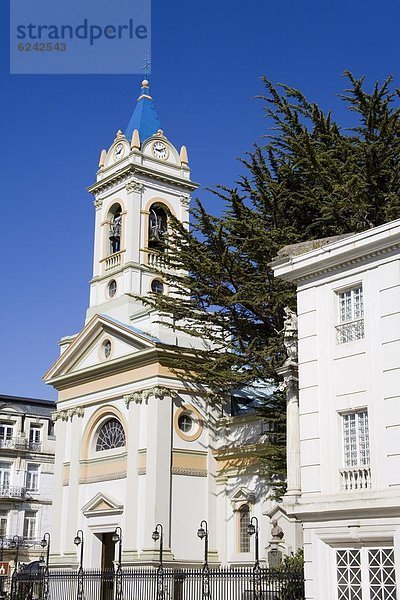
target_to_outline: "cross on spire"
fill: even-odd
[[[150,73],[151,67],[151,63],[150,52],[147,52],[145,55],[144,64],[141,70],[143,71],[146,77],[147,78]]]

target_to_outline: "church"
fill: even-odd
[[[249,406],[249,398],[237,401],[235,412],[229,404],[224,410],[209,403],[207,391],[179,377],[169,366],[177,346],[190,349],[198,340],[168,327],[137,298],[152,293],[169,294],[169,289],[153,269],[163,267],[164,240],[168,233],[168,211],[183,222],[187,221],[191,195],[199,186],[192,181],[185,145],[178,150],[163,132],[151,95],[148,81],[144,80],[131,118],[124,132],[119,131],[108,150],[102,150],[95,183],[88,188],[94,198],[95,230],[90,300],[84,327],[78,334],[65,337],[60,341],[60,356],[43,378],[58,391],[57,409],[54,413],[56,444],[51,563],[60,567],[76,567],[81,550],[73,543],[78,531],[82,543],[84,568],[112,568],[116,550],[113,534],[119,526],[122,540],[122,562],[126,565],[157,564],[159,543],[153,539],[154,528],[162,529],[165,565],[195,566],[203,563],[204,547],[196,533],[204,519],[208,524],[208,560],[210,564],[251,565],[254,561],[254,539],[246,532],[251,519],[256,516],[259,528],[260,562],[267,566],[270,532],[270,519],[267,513],[273,508],[263,476],[263,466],[256,454],[268,440],[264,422]],[[279,546],[281,553],[294,552],[300,543],[294,527],[285,527],[282,514],[279,522],[285,535]]]

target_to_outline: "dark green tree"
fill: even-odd
[[[261,97],[271,128],[263,147],[257,146],[242,162],[245,173],[233,188],[221,186],[213,190],[218,204],[217,216],[207,212],[199,199],[191,210],[191,224],[182,224],[170,214],[171,233],[167,243],[169,270],[161,273],[170,290],[168,295],[155,294],[142,300],[170,319],[171,326],[206,340],[207,348],[190,352],[179,348],[174,365],[189,378],[212,389],[216,400],[225,398],[234,388],[262,381],[278,386],[280,380],[276,370],[285,358],[282,336],[284,306],[295,308],[295,290],[292,286],[274,278],[270,263],[285,245],[363,230],[399,217],[400,202],[400,133],[399,92],[393,89],[391,78],[367,91],[364,80],[347,73],[348,87],[341,96],[354,120],[353,128],[345,130],[333,119],[332,115],[306,99],[302,92],[285,85],[275,86],[264,77],[265,95]],[[266,403],[263,411],[275,430],[265,451],[267,474],[279,497],[284,487],[285,459],[285,403],[283,393],[277,390]]]

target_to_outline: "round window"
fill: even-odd
[[[151,289],[153,293],[162,294],[164,293],[164,284],[158,279],[154,279],[151,283]]]
[[[108,285],[108,293],[111,298],[116,294],[117,288],[117,284],[115,280],[111,280]]]
[[[189,433],[191,430],[193,426],[193,419],[186,413],[184,413],[179,416],[178,421],[178,426],[181,431],[185,433]]]
[[[105,340],[102,345],[103,353],[104,357],[107,359],[110,357],[111,353],[112,346],[111,345],[111,341],[109,340]]]

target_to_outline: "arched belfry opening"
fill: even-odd
[[[151,205],[149,212],[148,248],[155,249],[161,251],[165,251],[165,246],[168,229],[168,220],[166,207],[158,203],[156,203]]]
[[[116,204],[110,209],[109,218],[109,253],[112,254],[121,251],[122,218],[122,210],[120,205]]]

